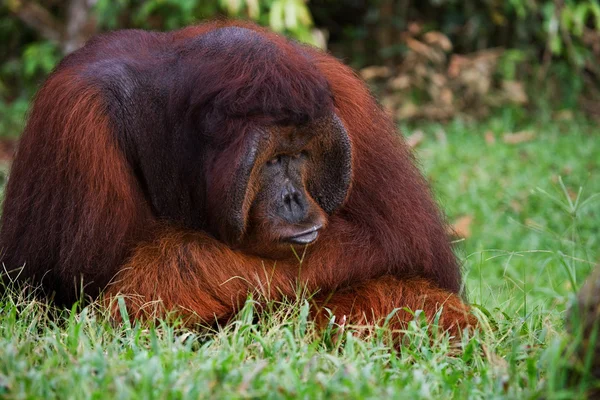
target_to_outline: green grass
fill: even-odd
[[[426,138],[416,149],[417,156],[451,222],[462,216],[472,216],[471,234],[457,246],[464,263],[468,296],[482,322],[481,329],[472,336],[463,338],[457,352],[446,337],[427,338],[426,328],[414,321],[399,352],[389,348],[386,329],[380,329],[364,341],[353,337],[351,332],[316,334],[307,316],[307,302],[300,300],[280,310],[256,311],[250,301],[237,320],[216,332],[192,332],[162,323],[154,327],[111,325],[103,313],[92,307],[71,312],[51,310],[47,304],[27,300],[16,294],[0,299],[0,398],[264,398],[486,398],[530,398],[565,399],[580,398],[593,383],[590,379],[568,387],[567,371],[576,342],[565,333],[564,320],[566,307],[600,255],[600,129],[584,120],[552,120],[547,114],[524,120],[517,112],[511,110],[480,124],[458,120],[445,125],[428,124],[403,128],[407,135],[421,128]],[[524,130],[535,132],[535,139],[527,143],[505,144],[501,134]],[[486,132],[494,133],[496,143],[486,143]]]

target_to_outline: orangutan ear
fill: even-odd
[[[308,181],[308,191],[313,198],[326,213],[331,214],[342,206],[347,196],[352,178],[352,161],[351,142],[346,130],[338,116],[333,114],[315,123],[311,128],[317,130],[319,139],[317,145],[317,149],[311,159]]]

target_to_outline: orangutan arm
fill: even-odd
[[[320,325],[328,323],[331,316],[327,309],[334,315],[337,323],[341,321],[353,325],[364,325],[383,324],[389,316],[389,327],[394,330],[406,329],[408,323],[415,318],[413,313],[420,309],[424,314],[427,322],[431,323],[441,309],[439,325],[442,331],[449,331],[452,335],[457,336],[461,330],[467,327],[476,325],[476,318],[470,313],[470,309],[459,296],[433,286],[429,281],[422,279],[414,279],[400,280],[391,276],[385,276],[380,278],[364,282],[353,287],[349,287],[338,291],[330,295],[323,294],[315,299],[316,309],[315,317]]]

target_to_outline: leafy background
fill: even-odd
[[[351,331],[320,334],[310,325],[304,300],[291,304],[283,314],[253,310],[251,300],[236,320],[207,334],[160,322],[152,328],[139,324],[115,326],[94,306],[63,311],[15,293],[0,298],[0,398],[297,398],[531,398],[564,399],[583,398],[600,385],[588,372],[600,366],[594,351],[577,358],[580,337],[568,334],[565,325],[566,310],[600,256],[600,35],[600,5],[598,0],[345,0],[68,0],[4,0],[0,5],[0,176],[5,176],[33,94],[58,61],[95,33],[117,28],[174,29],[210,18],[232,17],[252,19],[279,32],[328,50],[355,68],[369,84],[387,111],[396,119],[448,217],[465,274],[467,293],[482,329],[460,340],[460,351],[455,353],[446,337],[430,339],[426,327],[412,323],[399,350],[389,347],[384,330],[365,340],[354,337]],[[574,379],[574,370],[584,378]]]
[[[598,115],[600,94],[600,3],[596,0],[436,0],[420,1],[398,0],[345,1],[323,0],[130,0],[5,0],[0,7],[0,136],[16,136],[21,131],[28,102],[39,84],[63,56],[79,47],[94,33],[119,28],[174,29],[210,18],[232,17],[250,19],[302,41],[326,48],[356,68],[381,67],[378,73],[367,72],[366,78],[385,80],[373,83],[382,96],[382,102],[401,118],[424,118],[448,119],[459,113],[487,115],[488,109],[514,103],[536,107],[549,101],[554,108],[578,108],[591,115]],[[432,108],[443,107],[441,112],[414,109],[428,105]]]

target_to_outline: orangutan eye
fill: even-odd
[[[272,166],[279,164],[281,161],[281,156],[277,156],[271,159],[266,162],[267,165]]]
[[[308,158],[308,152],[304,150],[303,151],[296,153],[291,156],[294,159],[304,159]]]

